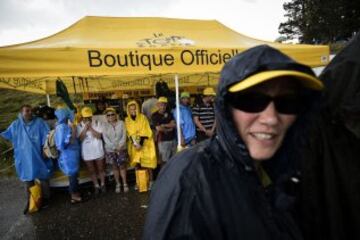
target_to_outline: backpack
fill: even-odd
[[[56,129],[52,130],[48,133],[45,143],[43,147],[43,152],[46,158],[53,159],[57,159],[59,155],[59,153],[56,147],[55,140],[55,130]]]

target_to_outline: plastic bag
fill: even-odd
[[[139,169],[137,170],[136,171],[136,183],[138,187],[138,191],[141,192],[145,192],[149,190],[149,175],[148,170],[144,169]]]
[[[33,213],[39,211],[41,206],[41,198],[42,196],[41,185],[40,181],[36,180],[35,179],[35,184],[31,187],[29,189],[29,202],[28,213]]]

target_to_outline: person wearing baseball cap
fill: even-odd
[[[190,93],[185,91],[180,94],[180,103],[179,107],[180,113],[180,121],[181,137],[181,141],[180,145],[183,147],[193,146],[196,142],[196,132],[195,125],[193,121],[192,111],[190,107]],[[176,109],[174,109],[173,111],[175,122],[177,118],[176,112]]]
[[[93,119],[93,110],[89,107],[83,107],[81,110],[82,121],[77,125],[77,133],[79,138],[81,142],[81,152],[82,158],[86,164],[88,170],[90,174],[91,179],[94,185],[94,192],[96,196],[101,192],[106,192],[105,181],[104,158],[105,153],[103,148],[102,133],[103,129],[100,122]],[[100,180],[100,186],[99,184],[98,177]]]
[[[215,131],[215,125],[216,127],[215,120],[215,108],[214,110],[213,100],[216,95],[215,91],[210,87],[206,87],[203,91],[201,102],[193,107],[192,111],[193,115],[194,122],[197,128],[196,127],[197,142],[200,142],[209,138],[214,135]]]
[[[128,162],[126,141],[127,137],[125,125],[123,121],[118,118],[118,115],[115,109],[111,107],[107,107],[104,112],[107,121],[103,123],[103,139],[104,143],[105,155],[106,162],[112,165],[112,170],[116,184],[115,191],[116,193],[120,193],[123,190],[125,193],[129,191],[127,180],[127,162]],[[121,190],[121,182],[123,183],[122,186],[123,187]]]
[[[295,163],[286,161],[288,141],[297,128],[302,116],[314,103],[314,96],[319,95],[323,85],[309,67],[297,62],[278,50],[266,45],[262,45],[247,50],[235,56],[223,66],[217,90],[215,102],[216,124],[216,133],[212,138],[176,155],[158,179],[156,188],[152,192],[143,239],[173,239],[177,238],[198,239],[242,239],[246,240],[261,239],[302,239],[301,232],[292,215],[295,197],[293,193],[299,181]]]
[[[151,119],[152,124],[155,129],[155,141],[158,147],[159,155],[160,160],[161,164],[165,164],[175,154],[176,150],[176,134],[175,130],[176,124],[173,115],[169,112],[167,108],[168,100],[166,97],[159,97],[157,105],[158,110],[152,114]]]

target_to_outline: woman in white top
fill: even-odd
[[[82,118],[81,122],[77,125],[77,131],[79,134],[79,138],[81,142],[81,150],[82,158],[85,162],[89,172],[95,188],[95,194],[99,194],[101,192],[106,192],[105,183],[104,158],[104,151],[102,139],[102,127],[100,122],[92,119],[93,114],[91,108],[85,106],[81,111]],[[100,178],[100,184],[99,186],[98,177]]]
[[[113,167],[113,171],[114,177],[116,181],[116,185],[115,192],[120,194],[121,188],[120,176],[123,183],[123,188],[124,192],[128,192],[129,190],[126,177],[128,154],[127,156],[126,141],[126,131],[123,120],[118,120],[115,108],[106,108],[105,114],[107,121],[103,126],[103,137],[105,144],[106,158],[107,162],[111,162]]]

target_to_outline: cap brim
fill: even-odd
[[[289,70],[273,70],[269,71],[266,71],[255,74],[234,85],[229,88],[229,92],[238,92],[247,89],[256,85],[267,81],[275,78],[288,76],[300,80],[300,83],[306,88],[308,88],[314,90],[319,90],[323,89],[323,83],[317,78],[309,74],[297,71]]]

